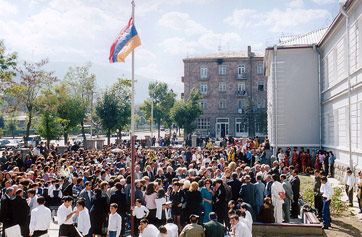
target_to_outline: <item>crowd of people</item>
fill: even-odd
[[[0,160],[1,170],[0,177],[2,194],[0,216],[4,230],[15,225],[19,225],[23,236],[40,236],[48,232],[51,221],[59,223],[59,236],[123,236],[130,228],[130,219],[134,218],[134,236],[152,237],[157,236],[213,236],[252,236],[252,222],[275,223],[287,223],[300,214],[299,200],[300,196],[300,186],[299,173],[308,173],[312,168],[316,178],[315,194],[315,204],[323,218],[323,222],[325,229],[330,225],[329,206],[333,191],[327,180],[328,173],[333,175],[333,163],[335,158],[331,152],[297,149],[279,150],[276,156],[268,155],[270,147],[267,137],[263,143],[257,138],[247,138],[243,144],[235,143],[231,137],[219,147],[209,146],[188,147],[184,148],[162,147],[154,149],[137,148],[135,171],[135,205],[131,206],[131,148],[126,144],[104,146],[103,150],[88,151],[78,144],[70,145],[64,154],[58,154],[56,147],[48,147],[45,142],[36,147],[30,147],[24,158],[20,152],[15,153],[10,150],[3,151]],[[112,152],[113,148],[118,148],[116,153]]]

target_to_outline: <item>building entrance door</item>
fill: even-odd
[[[229,123],[228,119],[217,119],[216,126],[216,138],[224,137],[228,135],[229,133]]]

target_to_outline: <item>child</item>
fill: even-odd
[[[110,213],[108,223],[108,236],[111,237],[117,237],[120,235],[121,231],[122,224],[122,220],[121,216],[117,213],[118,206],[116,203],[112,203],[111,205],[110,203]]]
[[[136,203],[135,201],[136,206],[131,208],[132,212],[132,216],[135,216],[136,219],[135,220],[134,230],[135,236],[137,232],[138,234],[138,227],[140,223],[140,219],[141,220],[147,217],[149,213],[149,210],[144,206],[142,204],[140,199],[136,199]]]

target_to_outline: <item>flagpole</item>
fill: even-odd
[[[134,105],[134,96],[135,92],[134,83],[134,49],[132,52],[132,83],[131,104],[131,206],[134,207],[135,205],[135,144],[134,117],[135,110]],[[135,222],[134,218],[131,214],[131,236],[133,236],[137,233],[134,233],[134,230]],[[132,13],[133,23],[134,25],[135,17],[135,4],[134,0],[132,0],[131,5],[132,3]]]

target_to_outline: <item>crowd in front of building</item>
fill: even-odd
[[[285,150],[280,149],[276,157],[266,155],[270,149],[268,139],[261,143],[258,138],[249,138],[242,144],[236,143],[230,138],[220,147],[188,147],[184,148],[162,147],[154,149],[137,148],[135,171],[135,205],[131,206],[131,160],[130,147],[126,144],[105,146],[102,150],[89,151],[76,144],[71,145],[64,154],[57,153],[56,149],[49,149],[45,143],[30,149],[24,160],[21,154],[5,149],[0,158],[1,168],[0,179],[2,193],[0,217],[4,230],[15,225],[20,225],[22,236],[40,236],[47,233],[52,220],[59,224],[59,236],[123,236],[130,228],[130,218],[135,218],[134,233],[142,237],[167,236],[223,236],[227,234],[234,236],[252,236],[253,222],[272,223],[287,223],[300,215],[300,183],[299,174],[314,171],[316,183],[315,188],[315,205],[323,219],[324,228],[328,228],[330,221],[329,207],[333,191],[328,181],[328,174],[333,174],[333,162],[335,158],[331,152],[315,151],[294,148]],[[356,182],[346,175],[346,191],[352,194],[354,185],[358,182],[360,194],[362,186],[362,174]],[[112,152],[115,147],[118,152]]]

